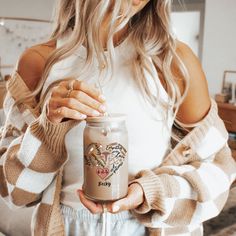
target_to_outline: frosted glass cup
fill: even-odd
[[[125,122],[126,116],[122,114],[111,114],[108,116],[87,118],[87,123],[84,132],[84,180],[83,189],[88,199],[100,202],[113,201],[124,197],[127,195],[128,187],[128,135]]]

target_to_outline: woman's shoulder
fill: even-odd
[[[176,48],[176,52],[177,54],[180,58],[187,68],[188,69],[195,68],[199,70],[200,68],[201,70],[201,64],[199,58],[197,56],[189,46],[185,43],[181,41],[177,41]]]
[[[210,98],[208,88],[207,80],[200,61],[193,51],[189,46],[182,42],[178,41],[177,43],[176,52],[182,63],[183,63],[188,74],[189,87],[185,99],[181,105],[177,116],[180,121],[186,124],[190,124],[195,123],[199,121],[206,115],[209,110],[210,104]],[[178,79],[178,84],[180,88],[181,94],[185,87],[185,83],[182,77],[181,73],[179,73],[178,69],[175,70],[176,66],[174,65],[173,69],[175,74]]]
[[[30,90],[33,91],[37,86],[37,85],[41,78],[45,67],[45,64],[49,56],[53,51],[55,49],[56,45],[54,41],[50,41],[45,43],[35,45],[25,50],[20,57],[18,63],[17,67],[17,71],[20,76]]]

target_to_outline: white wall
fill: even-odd
[[[203,65],[208,81],[211,95],[213,95],[220,92],[222,83],[223,74],[224,70],[236,70],[236,29],[235,25],[236,21],[236,0],[206,0],[205,17],[204,42],[203,40]]]
[[[1,63],[5,67],[0,70],[2,75],[11,74],[13,67],[16,63],[17,60],[24,50],[29,47],[38,43],[43,42],[47,40],[50,34],[51,30],[51,25],[47,23],[42,23],[23,21],[18,21],[4,20],[4,17],[14,17],[29,18],[46,20],[50,20],[52,17],[53,8],[53,4],[55,0],[39,0],[41,1],[33,0],[0,0],[0,24],[4,23],[4,27],[0,25],[0,53]],[[6,64],[8,68],[5,68]]]
[[[236,70],[236,28],[234,25],[236,22],[236,0],[206,0],[205,13],[205,20],[204,33],[202,57],[203,66],[209,83],[209,88],[212,95],[221,91],[222,78],[224,70]],[[55,0],[0,0],[0,16],[23,17],[44,19],[51,20],[52,7]],[[6,48],[3,49],[8,55],[10,51],[7,52]],[[188,4],[188,8],[193,5],[195,4]],[[2,43],[0,47],[4,47]],[[6,59],[2,59],[7,63]]]
[[[201,12],[199,11],[188,11],[186,12],[173,12],[171,16],[172,20],[172,22],[175,34],[176,34],[178,39],[184,42],[188,45],[189,45],[196,55],[200,56],[199,51],[199,45],[200,25],[200,16]]]
[[[197,46],[199,51],[195,51],[193,46],[193,42],[186,41],[181,35],[180,40],[182,40],[188,44],[194,51],[201,61],[202,61],[202,54],[203,48],[202,50],[203,42],[204,26],[205,6],[205,0],[174,0],[172,9],[174,14],[179,12],[179,15],[187,16],[185,15],[188,13],[198,12],[200,15],[200,21],[199,23],[199,19],[195,18],[194,26],[196,30],[196,25],[200,24],[199,25],[198,39],[194,42],[199,45]],[[189,35],[191,31],[194,32],[193,28],[189,29],[189,23],[190,25],[189,19],[186,19],[186,21],[181,23],[178,27],[180,30],[180,34],[185,35]]]
[[[53,4],[55,0],[0,0],[0,18],[1,16],[12,17],[18,17],[33,18],[44,19],[48,20],[51,19]]]

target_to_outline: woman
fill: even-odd
[[[31,61],[30,73],[37,75],[44,70],[42,78],[24,75],[27,71],[28,54],[20,61],[18,70],[8,84],[9,93],[5,103],[5,110],[8,116],[1,143],[2,166],[0,170],[1,196],[12,206],[26,206],[39,203],[32,221],[32,234],[37,235],[99,235],[103,233],[123,235],[203,235],[202,222],[219,214],[226,201],[230,186],[235,178],[236,167],[227,145],[227,133],[222,122],[217,115],[216,105],[210,100],[205,77],[198,60],[187,46],[175,39],[172,34],[169,20],[171,1],[167,0],[130,0],[102,1],[98,0],[74,1],[61,0],[59,4],[57,26],[51,38],[51,42],[57,42],[56,49],[50,56],[45,66],[37,56]],[[129,167],[130,181],[128,193],[125,198],[106,205],[95,203],[85,198],[82,188],[82,136],[84,125],[83,120],[90,116],[102,116],[106,112],[127,113],[127,126],[130,140],[129,149]],[[184,127],[176,146],[170,151],[171,130],[174,121]],[[111,214],[105,233],[102,226],[101,214],[107,210]],[[39,65],[46,69],[38,70]]]

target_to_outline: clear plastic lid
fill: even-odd
[[[126,120],[126,115],[124,114],[114,113],[112,113],[107,116],[91,117],[89,117],[85,120],[89,123],[96,123],[113,122],[122,122]]]

